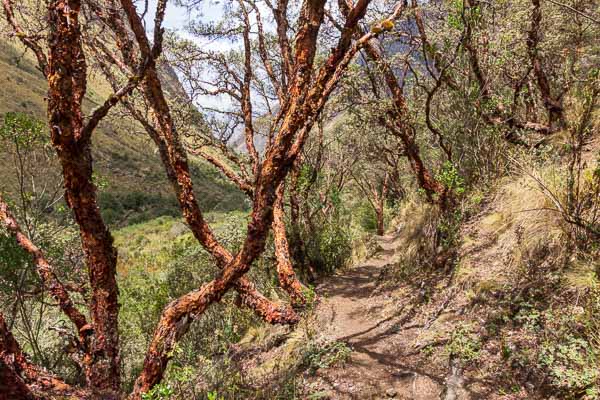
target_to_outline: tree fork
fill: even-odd
[[[371,60],[378,63],[381,67],[385,82],[391,92],[394,104],[394,111],[391,116],[392,122],[385,121],[385,116],[383,123],[391,129],[394,134],[400,138],[404,146],[405,154],[414,173],[420,188],[424,190],[430,203],[434,201],[434,195],[438,195],[438,201],[442,202],[447,195],[447,190],[441,183],[437,181],[431,173],[426,167],[421,157],[419,148],[413,137],[409,134],[409,128],[406,121],[409,117],[408,110],[401,87],[394,73],[388,64],[383,61],[381,45],[378,40],[374,38],[368,41],[365,46],[365,51]]]
[[[48,81],[48,119],[51,130],[51,140],[62,166],[67,204],[72,209],[79,228],[92,289],[91,314],[93,334],[90,340],[90,348],[84,359],[84,369],[89,386],[106,393],[106,398],[116,397],[120,384],[118,318],[118,291],[116,279],[117,252],[113,245],[113,239],[101,216],[96,199],[96,188],[92,180],[92,160],[90,135],[82,135],[83,127],[82,103],[86,91],[87,69],[81,38],[79,15],[81,4],[79,0],[54,0],[48,3],[49,32]]]

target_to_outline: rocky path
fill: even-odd
[[[381,399],[388,398],[425,400],[446,398],[445,371],[434,372],[435,368],[422,364],[417,342],[421,327],[413,324],[412,316],[406,305],[398,304],[390,295],[378,290],[377,282],[385,266],[393,262],[397,256],[395,236],[383,236],[378,241],[383,250],[362,264],[330,278],[316,289],[323,300],[317,311],[319,326],[323,327],[322,335],[328,341],[344,341],[352,350],[350,360],[343,366],[319,371],[313,386],[319,389],[315,398],[346,399]]]

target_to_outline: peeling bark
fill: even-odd
[[[45,371],[30,363],[6,325],[3,315],[0,312],[0,400],[27,400],[53,398],[63,398],[92,399],[91,393],[72,387],[61,380],[49,374]]]
[[[96,188],[92,180],[91,140],[89,135],[82,135],[83,125],[82,102],[86,91],[87,73],[86,61],[82,46],[79,13],[81,4],[79,0],[53,0],[48,5],[49,31],[48,82],[48,119],[51,130],[51,140],[62,166],[67,204],[73,211],[75,219],[80,229],[80,235],[87,265],[92,293],[90,308],[93,330],[89,351],[84,360],[84,369],[89,386],[105,392],[110,397],[119,390],[120,378],[119,374],[118,325],[118,290],[116,280],[116,266],[117,254],[112,237],[101,217],[96,198]]]
[[[126,68],[132,71],[135,49],[131,37],[136,39],[146,76],[140,78],[142,92],[151,109],[154,121],[145,125],[157,145],[168,176],[173,185],[184,217],[198,240],[215,258],[222,271],[214,280],[172,302],[164,310],[149,347],[141,374],[136,382],[132,397],[136,399],[161,380],[175,344],[187,330],[192,319],[202,314],[210,304],[221,299],[230,288],[236,288],[241,294],[242,301],[268,321],[276,323],[294,323],[298,318],[291,308],[278,306],[262,296],[243,276],[264,250],[265,242],[274,219],[273,209],[277,199],[277,189],[282,183],[302,148],[304,140],[351,59],[362,44],[352,46],[352,35],[359,20],[364,16],[369,0],[360,0],[350,11],[340,39],[323,66],[316,74],[313,67],[318,34],[323,21],[325,0],[305,0],[298,24],[292,62],[290,57],[289,78],[284,86],[289,88],[278,128],[279,133],[261,163],[256,162],[256,180],[253,192],[253,209],[246,239],[239,253],[233,257],[217,240],[204,220],[194,193],[188,162],[173,120],[157,73],[155,60],[160,50],[162,35],[161,23],[167,1],[158,0],[153,49],[132,0],[119,0],[133,34],[122,23],[114,1],[108,0],[108,11],[89,3],[117,35],[117,45],[121,48]],[[99,213],[92,176],[91,133],[99,121],[118,100],[126,104],[125,96],[138,82],[133,78],[122,91],[115,90],[115,98],[109,99],[95,111],[86,128],[82,112],[82,102],[86,92],[87,66],[82,44],[79,17],[82,0],[51,0],[48,4],[48,18],[50,29],[48,37],[48,118],[51,129],[51,139],[60,160],[65,181],[65,198],[78,223],[92,287],[90,345],[83,361],[89,389],[98,397],[109,399],[119,397],[119,365],[117,320],[118,306],[117,299],[118,291],[115,278],[117,254],[110,234]],[[278,24],[285,25],[285,11],[279,9]],[[248,100],[243,107],[248,111]],[[84,398],[87,394],[75,395]]]
[[[267,232],[270,221],[261,219],[259,232],[252,234],[252,222],[243,251],[234,258],[218,242],[204,220],[195,197],[186,156],[181,145],[159,80],[155,70],[150,67],[143,89],[146,98],[153,108],[156,123],[161,133],[153,137],[158,146],[169,177],[174,184],[178,200],[184,216],[196,238],[215,258],[218,264],[225,267],[218,278],[199,289],[181,297],[167,306],[155,331],[144,362],[143,370],[136,382],[131,398],[138,398],[161,379],[169,359],[171,350],[177,341],[187,331],[193,315],[201,315],[211,303],[220,300],[227,290],[236,285],[236,281],[241,278],[264,248],[264,242]],[[291,309],[276,307],[270,302],[263,298],[243,296],[244,303],[262,315],[267,320],[273,322],[297,321],[297,317]],[[149,46],[141,22],[129,0],[121,0],[143,53]],[[244,279],[237,287],[243,290],[250,290],[250,283]]]
[[[148,121],[129,101],[122,101],[133,117],[140,122],[156,145],[168,178],[172,185],[184,217],[195,237],[214,258],[221,269],[234,259],[227,249],[220,245],[203,217],[194,192],[186,156],[179,141],[178,133],[174,128],[169,109],[154,65],[150,65],[145,83],[142,87],[142,92],[150,105],[154,115],[154,122]],[[253,283],[245,278],[241,278],[233,287],[239,292],[241,303],[247,306],[267,322],[279,324],[295,324],[299,318],[290,307],[274,303],[257,291]],[[104,19],[117,35],[125,62],[132,58],[130,53],[134,46],[127,35],[119,13],[111,14],[111,19]],[[243,178],[216,159],[201,153],[239,185],[248,195],[252,195],[252,188],[247,181],[242,167]],[[140,47],[143,53],[148,53],[149,43],[143,33],[143,28],[138,16],[133,14],[128,17],[136,27],[137,39],[141,41]],[[115,87],[115,81],[107,68],[104,68],[107,77]],[[131,2],[124,2],[125,9],[134,12]],[[124,71],[133,66],[123,65]]]
[[[58,303],[60,308],[76,327],[79,333],[79,340],[80,350],[87,351],[87,337],[90,327],[87,322],[86,317],[75,307],[65,286],[61,283],[56,275],[53,267],[48,263],[41,250],[26,237],[22,232],[16,220],[10,213],[7,205],[0,195],[0,224],[3,225],[16,240],[20,247],[31,255],[36,266],[36,270],[42,281],[44,286]]]
[[[424,190],[429,201],[432,203],[437,195],[437,201],[443,203],[448,193],[445,187],[435,179],[431,172],[426,168],[420,154],[420,150],[408,125],[409,113],[401,86],[389,65],[383,61],[381,45],[377,39],[372,39],[365,45],[365,51],[371,60],[378,63],[381,67],[385,82],[391,93],[394,104],[394,110],[390,115],[392,123],[383,117],[382,122],[391,130],[393,134],[400,138],[404,146],[404,151],[417,180],[418,186]]]
[[[47,78],[49,74],[48,67],[48,61],[42,45],[38,41],[37,39],[27,34],[17,20],[14,13],[13,6],[13,0],[2,0],[6,18],[8,22],[15,34],[23,44],[33,52],[38,62],[40,69],[45,77]]]
[[[235,282],[247,272],[253,262],[263,251],[273,216],[272,211],[276,196],[276,188],[283,180],[298,153],[290,157],[288,153],[295,135],[315,113],[310,113],[313,107],[304,107],[304,96],[308,93],[310,85],[308,85],[315,53],[317,35],[322,21],[325,1],[306,1],[302,11],[302,21],[297,34],[295,59],[296,63],[294,86],[290,91],[290,99],[292,103],[282,123],[279,135],[267,152],[257,179],[253,202],[253,209],[246,239],[239,253],[223,270],[217,278],[199,289],[181,297],[166,307],[154,335],[145,360],[143,371],[138,380],[132,397],[137,398],[161,379],[169,359],[169,354],[175,343],[187,329],[189,315],[200,315],[211,303],[219,300]]]
[[[273,222],[272,224],[274,237],[276,258],[277,258],[277,270],[279,281],[282,287],[289,295],[292,301],[295,306],[301,306],[306,303],[306,299],[303,293],[303,286],[297,278],[292,265],[287,236],[285,222],[284,197],[285,191],[285,186],[282,182],[277,189],[277,198],[274,205],[273,214]]]

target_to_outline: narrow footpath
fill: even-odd
[[[396,251],[396,236],[388,235],[377,239],[382,250],[361,264],[332,277],[317,287],[317,292],[323,299],[317,310],[319,325],[325,327],[322,333],[327,340],[345,342],[352,350],[350,360],[340,367],[320,370],[313,384],[319,388],[320,398],[339,399],[383,399],[387,398],[421,400],[455,399],[459,398],[449,390],[446,382],[460,377],[447,377],[447,371],[421,364],[427,359],[421,355],[418,340],[423,325],[414,324],[416,306],[411,308],[409,304],[396,304],[390,295],[378,289],[378,283],[386,266],[394,262],[399,255]],[[458,387],[461,382],[455,382]]]

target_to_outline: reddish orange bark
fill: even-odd
[[[172,121],[170,110],[155,68],[150,68],[142,88],[146,98],[153,109],[156,122],[160,130],[160,134],[149,127],[148,132],[157,145],[168,177],[172,183],[185,219],[196,238],[203,246],[216,260],[218,265],[222,268],[233,260],[233,256],[217,240],[212,231],[204,219],[194,192],[186,154],[180,142],[179,136]],[[291,309],[273,303],[258,292],[250,281],[245,278],[235,285],[241,295],[243,303],[251,308],[266,321],[274,323],[294,323],[299,319]],[[143,53],[149,49],[149,44],[145,36],[141,22],[135,12],[129,0],[124,0],[123,4],[128,12],[128,17],[136,32]]]
[[[251,198],[253,195],[253,188],[251,184],[240,176],[227,165],[218,158],[207,152],[200,150],[192,150],[191,153],[197,155],[203,158],[209,162],[222,172],[226,177],[248,196]]]
[[[64,398],[91,399],[92,397],[88,392],[72,387],[29,362],[7,326],[1,312],[0,314],[0,400],[27,400],[51,398]]]
[[[234,282],[246,273],[253,262],[264,250],[265,242],[272,220],[273,205],[276,197],[276,189],[283,180],[298,154],[300,146],[291,151],[297,132],[308,128],[323,105],[323,97],[329,94],[334,83],[331,78],[339,79],[336,69],[344,59],[344,54],[340,55],[338,50],[334,51],[328,62],[319,73],[315,85],[309,85],[316,46],[316,39],[323,17],[324,1],[307,1],[304,5],[296,42],[294,86],[290,89],[289,106],[280,128],[279,134],[267,152],[258,176],[253,201],[253,209],[246,239],[241,250],[230,264],[226,266],[218,277],[198,290],[183,296],[165,308],[149,348],[142,373],[137,381],[133,397],[137,398],[161,379],[173,345],[184,332],[189,315],[200,315],[213,301],[218,301]],[[351,45],[344,40],[340,40],[340,44],[346,52]]]
[[[83,367],[88,387],[97,395],[107,399],[117,398],[120,384],[117,287],[115,275],[117,254],[112,237],[102,219],[97,205],[96,190],[92,177],[91,135],[100,121],[118,101],[133,91],[142,78],[149,63],[140,61],[136,69],[137,74],[93,112],[86,124],[81,109],[87,86],[87,66],[82,41],[80,21],[81,0],[53,0],[47,2],[48,35],[46,46],[38,43],[43,36],[27,36],[15,18],[11,0],[3,0],[4,11],[7,19],[20,40],[35,53],[39,64],[48,82],[47,110],[52,144],[56,151],[62,168],[66,201],[71,210],[78,225],[92,292],[89,306],[91,324],[86,323],[86,319],[72,304],[66,290],[60,283],[37,247],[21,234],[16,223],[6,211],[3,219],[21,246],[32,254],[41,277],[53,296],[57,299],[62,310],[79,329],[79,348],[84,352]],[[160,43],[160,35],[155,38]]]
[[[80,348],[84,353],[87,349],[87,337],[90,327],[87,322],[86,317],[75,307],[65,286],[61,283],[56,275],[53,267],[48,263],[41,250],[26,237],[22,232],[16,220],[10,212],[7,205],[0,195],[0,225],[3,225],[15,238],[18,244],[27,252],[31,255],[36,266],[36,270],[42,281],[46,290],[57,300],[60,308],[76,327],[79,333]]]
[[[233,259],[232,255],[218,243],[211,230],[204,220],[194,193],[186,155],[180,143],[178,134],[175,130],[156,70],[156,66],[153,64],[148,67],[147,78],[141,89],[154,113],[154,123],[150,122],[128,102],[123,102],[134,118],[142,124],[157,146],[169,180],[172,184],[184,216],[196,238],[215,257],[218,266],[222,268]],[[241,302],[254,310],[256,314],[268,322],[293,324],[298,321],[298,317],[291,308],[274,303],[260,293],[249,280],[243,278],[233,286],[239,292]],[[98,8],[95,12],[116,32],[118,44],[122,52],[124,61],[117,60],[105,54],[110,60],[122,66],[124,70],[133,68],[129,60],[133,59],[132,50],[135,46],[127,34],[119,13],[111,13],[109,18]],[[141,40],[140,49],[144,56],[149,50],[149,42],[145,36],[141,21],[135,13],[128,16],[135,29],[137,40]],[[247,193],[251,193],[251,186],[223,164],[215,163],[223,172],[236,178]],[[124,2],[124,8],[130,12],[136,12],[131,2]],[[106,75],[115,87],[116,84],[110,73]],[[178,168],[173,167],[177,163],[173,160],[178,160]],[[100,43],[95,43],[104,51]],[[219,160],[210,159],[215,162]]]
[[[160,133],[151,135],[158,146],[168,176],[173,183],[182,212],[192,231],[201,244],[215,257],[218,265],[226,267],[219,278],[197,290],[183,296],[167,306],[164,311],[145,358],[143,371],[137,380],[132,397],[137,399],[161,379],[170,356],[170,352],[176,342],[185,332],[191,321],[190,315],[200,315],[212,302],[220,300],[223,295],[233,285],[242,293],[242,301],[271,322],[295,322],[298,318],[292,310],[275,305],[256,291],[251,283],[245,279],[235,282],[240,278],[264,247],[264,233],[262,247],[253,247],[253,253],[243,258],[238,255],[235,259],[225,248],[220,245],[204,220],[194,193],[186,155],[179,140],[160,82],[154,68],[149,68],[143,87],[145,97],[153,109],[155,121]],[[148,52],[149,46],[141,22],[130,0],[121,0],[142,52]]]
[[[306,299],[303,293],[303,286],[297,278],[292,265],[287,236],[285,222],[284,197],[285,191],[285,186],[282,182],[277,189],[277,198],[274,205],[273,214],[273,221],[272,225],[275,245],[275,252],[277,260],[277,269],[279,281],[283,289],[289,294],[293,304],[300,307],[306,303]]]
[[[273,229],[276,255],[278,276],[281,287],[290,295],[292,302],[295,306],[299,306],[304,305],[306,301],[302,292],[304,288],[297,277],[292,264],[291,259],[285,224],[285,212],[283,204],[284,190],[284,185],[281,185],[277,192],[277,199],[274,205]],[[253,189],[251,184],[244,180],[217,158],[203,151],[196,151],[193,153],[199,155],[210,162],[220,170],[235,184],[251,198],[253,195]]]
[[[100,214],[96,199],[96,188],[92,180],[91,138],[89,134],[83,135],[83,125],[82,102],[86,91],[87,73],[86,62],[81,40],[79,13],[81,4],[79,0],[55,0],[48,3],[49,32],[48,79],[48,116],[52,143],[57,152],[63,171],[66,202],[73,211],[79,229],[88,269],[92,295],[90,310],[93,328],[89,351],[84,361],[86,377],[90,387],[106,392],[108,397],[119,391],[118,307],[116,275],[117,252],[113,245],[113,240]]]
[[[315,76],[313,68],[318,33],[323,20],[325,0],[305,0],[297,30],[292,77],[277,137],[260,165],[254,192],[253,209],[246,239],[239,253],[234,257],[219,243],[204,220],[194,193],[188,164],[156,71],[155,59],[160,51],[161,31],[159,23],[154,38],[155,47],[151,48],[143,25],[131,0],[120,0],[139,49],[146,74],[143,80],[142,91],[152,110],[156,131],[150,130],[159,150],[169,178],[173,184],[183,215],[197,238],[224,269],[215,280],[177,299],[165,308],[148,349],[142,372],[136,383],[132,397],[137,398],[161,380],[175,343],[186,331],[193,317],[200,315],[210,304],[221,299],[230,288],[235,287],[242,295],[242,300],[270,322],[294,322],[298,316],[289,308],[277,306],[260,295],[243,276],[264,250],[266,238],[271,227],[277,188],[282,182],[302,147],[303,140],[357,48],[350,49],[352,32],[365,11],[369,0],[362,0],[351,10],[341,38],[326,63]],[[90,306],[92,325],[89,349],[84,361],[88,385],[97,396],[107,399],[119,397],[119,371],[117,315],[118,309],[115,275],[116,255],[110,234],[101,218],[96,202],[95,186],[92,181],[91,135],[97,121],[95,116],[102,118],[106,111],[100,108],[90,122],[89,129],[84,125],[81,107],[86,90],[86,62],[82,46],[79,19],[81,0],[53,0],[48,2],[48,18],[50,29],[48,37],[48,114],[52,140],[63,169],[67,202],[80,228],[81,238],[89,270],[92,298]],[[117,10],[111,6],[107,15],[115,19],[115,30],[125,61],[130,66],[135,52],[124,24],[119,24]],[[158,0],[157,21],[163,17],[166,1]],[[110,98],[104,105],[109,108],[115,104]],[[134,87],[135,81],[128,83],[129,87]]]
[[[434,201],[434,195],[437,195],[437,200],[443,202],[446,196],[447,192],[444,186],[436,180],[432,174],[426,167],[421,157],[419,148],[410,129],[409,122],[410,116],[401,85],[399,83],[393,71],[387,63],[383,61],[381,45],[377,39],[372,39],[366,44],[365,48],[367,55],[380,66],[386,84],[391,93],[394,104],[394,110],[391,114],[391,123],[384,119],[383,121],[402,142],[404,147],[404,151],[417,180],[418,186],[424,190],[429,201]]]

